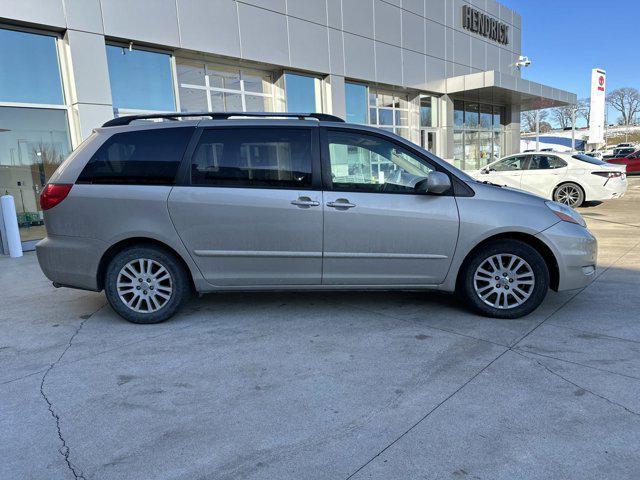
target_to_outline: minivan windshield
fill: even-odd
[[[595,165],[605,165],[608,163],[606,162],[601,160],[584,154],[577,154],[572,156],[572,158],[588,163]]]

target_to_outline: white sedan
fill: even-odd
[[[480,171],[467,172],[476,179],[523,190],[548,198],[572,207],[577,207],[586,201],[599,201],[622,197],[627,189],[625,166],[611,164],[587,155],[555,152],[531,152],[508,156],[489,164]]]

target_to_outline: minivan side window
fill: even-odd
[[[546,155],[535,155],[531,157],[528,166],[528,170],[542,170],[563,168],[567,166],[566,162],[558,157]]]
[[[179,127],[132,131],[114,134],[102,144],[89,161],[78,178],[77,183],[106,184],[123,184],[136,185],[140,184],[155,185],[170,185],[174,184],[177,171],[188,143],[194,131],[193,127]]]
[[[414,188],[417,183],[425,179],[435,168],[400,145],[377,136],[356,132],[328,130],[328,142],[332,182],[334,190],[360,191],[382,193],[416,193]]]
[[[221,128],[204,130],[191,160],[191,183],[194,185],[260,187],[271,188],[310,188],[312,181],[312,131],[308,128]]]

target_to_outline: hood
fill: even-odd
[[[542,206],[548,200],[540,196],[515,188],[488,183],[484,183],[480,181],[477,181],[470,185],[475,191],[483,196],[487,196],[493,200],[498,200],[515,203],[528,203],[526,204],[538,203]]]

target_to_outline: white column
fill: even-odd
[[[328,92],[327,99],[327,109],[326,113],[330,113],[346,120],[346,106],[345,83],[344,77],[336,75],[329,75],[326,82],[328,86],[327,91]]]
[[[74,147],[90,134],[93,128],[99,127],[106,121],[113,118],[113,109],[106,53],[105,39],[103,35],[72,30],[67,30],[63,40],[66,46],[66,54],[62,66],[67,70],[68,86],[72,115],[71,122],[73,130]]]
[[[3,218],[4,229],[4,233],[3,237],[6,238],[7,245],[10,256],[15,258],[20,257],[23,255],[18,223],[14,200],[13,196],[9,195],[3,195],[0,199],[0,204],[1,214]]]

